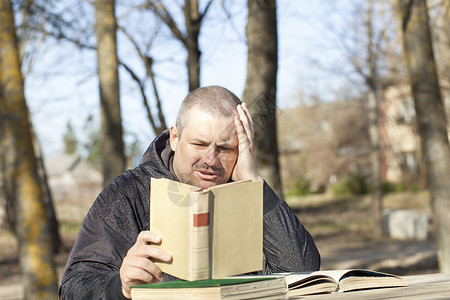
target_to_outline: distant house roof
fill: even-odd
[[[71,155],[64,155],[54,156],[46,158],[44,162],[48,176],[55,177],[62,176],[69,173],[74,177],[78,179],[100,181],[102,180],[102,174],[90,163],[78,155],[75,154]]]
[[[73,169],[81,159],[82,158],[78,155],[61,155],[57,156],[54,156],[46,158],[44,163],[46,168],[47,174],[51,176],[56,175],[61,175]]]

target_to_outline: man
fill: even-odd
[[[195,90],[185,98],[180,108],[175,126],[160,134],[147,149],[139,166],[122,174],[106,187],[98,197],[84,220],[66,267],[59,292],[61,299],[130,299],[130,285],[177,279],[162,272],[152,261],[157,260],[169,262],[172,258],[171,254],[151,245],[160,243],[161,239],[156,233],[149,231],[150,179],[163,177],[204,188],[232,181],[247,179],[262,180],[256,170],[253,153],[253,124],[247,107],[233,93],[222,87],[212,86]],[[289,208],[285,202],[279,199],[268,185],[264,182],[264,224],[263,233],[264,273],[319,270],[320,264],[320,257],[312,238]]]

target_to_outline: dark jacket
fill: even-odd
[[[122,261],[128,251],[134,244],[139,233],[149,228],[150,177],[177,180],[172,169],[172,162],[173,154],[169,145],[169,132],[165,131],[156,138],[146,151],[140,165],[134,169],[125,172],[119,176],[103,190],[91,207],[82,225],[68,261],[62,278],[59,294],[61,299],[125,299],[121,292],[121,284],[119,272]],[[312,238],[293,213],[285,202],[279,199],[268,185],[264,182],[264,226],[263,233],[264,273],[318,270],[320,265],[320,257]],[[165,275],[165,280],[171,280],[170,276]]]

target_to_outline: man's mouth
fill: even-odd
[[[199,169],[195,171],[199,177],[203,180],[207,180],[210,181],[214,180],[218,178],[219,174],[215,172],[207,170],[206,170]]]

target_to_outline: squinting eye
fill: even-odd
[[[230,148],[221,147],[217,149],[221,152],[229,152],[233,150],[234,149]]]
[[[205,148],[206,146],[202,144],[194,144],[196,143],[192,144],[195,148]]]

